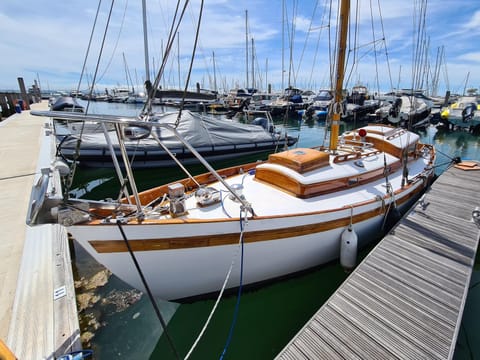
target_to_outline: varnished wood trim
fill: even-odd
[[[274,169],[259,168],[256,172],[255,180],[269,184],[285,191],[299,198],[308,198],[329,193],[333,191],[340,191],[344,190],[373,181],[377,180],[398,170],[401,166],[401,161],[396,161],[387,167],[386,175],[384,167],[354,176],[345,177],[311,184],[303,184],[287,175]]]
[[[17,359],[13,352],[7,346],[3,341],[4,340],[0,339],[0,359],[5,360],[17,360]]]
[[[239,233],[226,233],[228,234],[208,235],[170,238],[166,239],[155,239],[133,240],[129,242],[133,251],[143,251],[164,250],[181,249],[235,244],[239,242]],[[244,233],[244,242],[247,243],[281,239],[302,236],[325,231],[341,227],[346,227],[350,222],[350,217],[319,223],[301,226],[260,231],[248,231]],[[127,252],[127,248],[124,240],[90,240],[90,245],[99,253]],[[378,208],[374,210],[353,216],[353,223],[363,221],[380,214],[382,209]]]
[[[183,184],[187,192],[193,192],[197,187],[196,183],[191,178],[185,178],[180,180],[150,189],[144,191],[139,194],[140,203],[144,206],[151,203],[156,200],[162,198],[164,194],[168,194],[168,186],[174,183],[179,183]],[[244,164],[237,166],[226,168],[218,171],[219,175],[224,178],[247,172],[253,169],[262,162],[258,161],[253,163]],[[201,185],[206,185],[218,181],[214,175],[210,173],[205,173],[194,176],[195,181]],[[93,208],[88,211],[99,218],[105,218],[113,214],[110,210],[98,208]],[[121,203],[127,204],[128,203],[135,205],[136,203],[134,196],[130,196],[130,199],[125,198],[121,199]]]
[[[226,245],[231,245],[239,242],[239,233],[226,233],[228,234],[208,235],[170,238],[166,239],[148,239],[132,240],[129,243],[133,251],[144,251],[167,250]],[[244,234],[244,243],[250,243],[264,241],[268,241],[301,236],[317,233],[348,226],[350,222],[350,216],[345,218],[308,225],[277,229],[258,231],[246,231]],[[98,253],[109,253],[126,252],[127,248],[124,240],[90,240],[89,243]],[[379,207],[370,211],[360,214],[354,215],[352,221],[356,223],[364,221],[381,214],[385,210]],[[419,187],[407,195],[396,200],[397,205],[401,205],[415,196],[425,188]],[[273,216],[269,217],[258,217],[257,219],[270,219],[278,218],[278,216]],[[355,205],[358,206],[373,202],[374,200]],[[309,214],[300,214],[304,216]]]
[[[180,180],[144,191],[138,194],[142,205],[148,204],[156,199],[161,197],[168,192],[168,186],[174,183],[182,183],[187,191],[191,191],[197,188],[196,182],[189,178]],[[262,162],[254,162],[256,163],[243,164],[241,165],[223,169],[218,171],[218,174],[222,177],[228,177],[250,171]],[[193,177],[199,185],[207,185],[217,181],[216,177],[210,173],[204,173]],[[135,200],[132,195],[130,198],[132,204],[135,204]],[[122,202],[127,203],[127,199],[123,199]]]
[[[311,148],[296,148],[293,149],[269,155],[268,159],[268,163],[278,164],[284,166],[302,174],[309,171],[329,165],[329,161],[330,157],[328,153]]]
[[[398,158],[402,158],[401,157],[403,150],[402,148],[397,147],[390,142],[383,138],[380,139],[372,136],[367,135],[364,140],[365,142],[373,144],[373,147],[381,151],[385,152],[394,156]],[[352,135],[344,137],[346,141],[354,139],[353,135]]]

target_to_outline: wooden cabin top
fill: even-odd
[[[329,164],[329,154],[325,152],[320,151],[310,148],[297,148],[269,155],[268,159],[268,163],[282,165],[299,173],[302,174],[306,172],[311,171]]]
[[[365,127],[366,132],[354,131],[343,134],[336,155],[328,152],[310,148],[297,148],[270,155],[267,162],[256,166],[255,180],[267,183],[282,189],[297,197],[309,197],[344,189],[377,179],[400,168],[402,155],[406,148],[409,154],[416,150],[419,136],[400,128],[373,125]]]

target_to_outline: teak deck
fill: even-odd
[[[479,231],[472,219],[472,212],[480,203],[480,189],[479,172],[467,171],[451,168],[442,174],[413,210],[389,235],[385,237],[281,352],[276,359],[301,359],[408,358],[422,359],[426,358],[449,359],[453,357],[479,240]]]

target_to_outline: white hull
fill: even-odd
[[[46,200],[48,211],[36,211],[32,221],[54,221],[69,227],[70,233],[96,260],[133,287],[145,290],[128,248],[132,249],[147,282],[154,295],[167,300],[180,299],[220,291],[233,261],[232,271],[226,287],[233,288],[240,286],[240,271],[243,258],[242,286],[284,276],[324,264],[340,257],[340,240],[343,232],[351,225],[358,236],[358,243],[361,247],[382,235],[384,224],[391,209],[405,210],[427,187],[434,174],[435,151],[432,146],[419,143],[419,136],[404,129],[381,125],[370,125],[362,129],[342,134],[336,153],[322,149],[297,148],[270,155],[267,162],[245,164],[200,175],[150,189],[124,200],[106,202],[79,200]],[[402,165],[406,161],[406,170]]]
[[[151,291],[157,296],[169,300],[184,298],[218,291],[222,286],[232,261],[235,263],[226,288],[239,287],[241,254],[240,241],[240,223],[238,218],[229,221],[196,223],[156,224],[127,225],[122,227],[133,248],[136,241],[149,241],[163,239],[180,239],[179,242],[185,242],[190,238],[192,242],[203,241],[207,238],[217,236],[221,239],[223,233],[234,238],[229,245],[214,245],[164,250],[134,251]],[[354,196],[351,191],[344,191],[343,196],[336,196],[338,211],[319,212],[308,215],[280,216],[249,221],[245,226],[243,285],[255,283],[308,269],[331,261],[339,257],[340,238],[349,223],[351,208],[340,203]],[[94,239],[98,243],[104,240],[124,241],[116,224],[101,224],[97,225],[74,226],[70,230],[74,237],[96,260],[104,265],[120,278],[135,288],[145,290],[128,251],[106,253],[98,252],[89,242]],[[389,202],[383,203],[379,200],[354,208],[354,217],[376,210],[378,214],[353,224],[354,229],[358,235],[360,246],[365,245],[381,236],[385,213],[381,209],[389,206]],[[411,199],[412,195],[424,187],[424,181],[420,179],[401,195]],[[260,234],[265,232],[272,234],[272,240],[255,241],[255,234]],[[323,231],[321,225],[330,222],[339,222],[339,226]],[[229,210],[238,205],[231,201],[224,206]],[[296,235],[282,238],[282,231]],[[392,184],[401,181],[398,177],[392,179]],[[326,195],[322,201],[331,203]],[[379,181],[378,188],[382,188],[383,181]],[[402,202],[402,198],[398,196],[395,201]],[[311,229],[302,234],[302,228]],[[252,238],[248,238],[249,234],[254,234]]]
[[[241,254],[239,244],[232,245],[194,248],[189,249],[135,252],[136,257],[146,278],[152,292],[161,298],[169,300],[184,298],[218,291],[222,286],[232,261],[236,261],[226,288],[239,287]],[[251,284],[304,270],[336,259],[339,255],[339,241],[342,229],[338,229],[327,232],[312,234],[300,237],[258,242],[245,244],[243,256],[244,260],[243,285]],[[99,254],[84,241],[80,241],[81,245],[87,249],[97,260],[108,268],[117,276],[135,288],[145,290],[128,252],[107,254]]]

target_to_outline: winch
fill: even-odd
[[[184,185],[180,183],[175,183],[168,186],[168,194],[170,202],[169,211],[171,216],[174,217],[185,215],[187,212],[186,208],[185,191]]]
[[[230,194],[229,197],[230,199],[235,201],[239,201],[238,197],[239,198],[244,199],[243,192],[243,188],[244,188],[242,184],[235,184],[231,185],[231,188],[235,194]]]
[[[200,188],[196,190],[195,195],[196,200],[199,206],[208,206],[217,203],[221,201],[221,192],[216,189],[212,187],[200,187]]]

